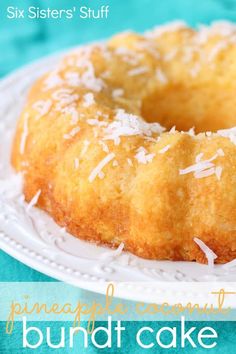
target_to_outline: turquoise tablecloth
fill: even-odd
[[[108,37],[116,32],[128,29],[142,31],[155,25],[176,19],[182,19],[194,26],[199,23],[207,23],[219,19],[228,19],[236,22],[236,1],[231,0],[109,0],[102,2],[98,0],[88,1],[84,0],[1,0],[0,7],[0,78],[20,66],[44,55],[78,44]],[[29,5],[48,6],[59,8],[66,8],[83,4],[97,6],[103,4],[110,4],[110,17],[106,20],[80,20],[76,19],[68,21],[56,20],[10,20],[6,18],[6,6],[28,7]],[[50,278],[33,270],[10,257],[0,250],[0,281],[53,281]],[[221,332],[225,339],[221,353],[230,353],[230,342],[235,341],[232,323],[221,327]],[[9,340],[0,335],[0,353],[18,353],[22,352],[17,348],[17,338]],[[131,352],[131,347],[127,346],[127,353]],[[186,353],[193,353],[189,348]],[[218,350],[210,351],[215,354]],[[41,352],[46,353],[46,348]]]

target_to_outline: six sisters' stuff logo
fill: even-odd
[[[45,8],[34,6],[30,6],[26,9],[27,8],[21,8],[14,6],[8,6],[6,10],[6,16],[9,20],[13,20],[32,19],[30,20],[39,19],[60,19],[69,20],[77,17],[83,20],[88,19],[92,19],[97,20],[102,19],[106,20],[109,16],[110,10],[110,5],[101,5],[98,7],[94,7],[82,6],[78,7],[74,6],[70,8],[65,8],[61,9],[49,7]]]
[[[6,333],[10,334],[13,332],[15,320],[22,320],[22,347],[34,349],[46,344],[52,348],[64,348],[69,343],[70,349],[74,347],[76,333],[80,336],[80,344],[82,339],[83,347],[88,348],[90,338],[90,343],[97,348],[110,348],[115,346],[120,349],[124,344],[122,340],[122,335],[126,329],[125,325],[121,321],[130,310],[128,305],[121,302],[114,302],[114,294],[115,288],[113,284],[108,284],[106,294],[105,303],[101,303],[94,301],[87,303],[79,301],[74,305],[70,303],[61,304],[57,303],[52,304],[40,303],[36,303],[29,305],[27,301],[23,303],[12,301],[7,321],[6,329]],[[137,316],[142,316],[147,315],[153,316],[157,314],[161,314],[165,316],[172,315],[177,316],[176,320],[179,320],[178,316],[181,316],[180,324],[175,326],[167,326],[155,329],[149,326],[141,326],[137,331],[135,335],[135,342],[139,347],[147,349],[157,346],[164,348],[183,348],[187,345],[195,348],[199,346],[203,348],[214,348],[217,344],[218,334],[214,328],[210,326],[198,329],[194,326],[187,329],[184,313],[192,314],[221,315],[227,316],[232,309],[225,306],[225,300],[227,295],[236,295],[236,292],[228,292],[223,289],[210,293],[216,297],[216,306],[206,303],[203,307],[196,303],[178,304],[171,305],[166,302],[159,304],[152,304],[137,302],[134,309]],[[43,329],[38,326],[29,326],[28,321],[32,314],[48,316],[52,314],[59,317],[63,314],[71,315],[73,324],[70,328],[63,326],[59,329],[57,343],[52,343],[51,328],[47,327]],[[106,316],[106,325],[96,327],[94,323],[100,315]],[[85,317],[87,322],[87,328],[81,327],[81,320],[85,321]],[[105,339],[102,344],[98,339],[100,332]],[[118,316],[120,320],[113,320],[112,316]],[[168,341],[162,339],[168,335]],[[33,336],[35,342],[31,342]],[[147,343],[147,335],[149,339]]]

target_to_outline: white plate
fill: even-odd
[[[1,138],[0,147],[0,247],[6,252],[20,261],[35,269],[55,278],[68,282],[77,286],[82,286],[95,291],[104,291],[99,288],[98,283],[105,281],[132,282],[146,282],[145,291],[138,291],[134,286],[122,288],[121,296],[134,299],[143,298],[146,291],[151,292],[150,284],[158,284],[164,281],[166,290],[172,282],[205,282],[236,281],[236,275],[235,268],[227,268],[227,266],[215,266],[211,272],[206,265],[185,262],[150,261],[141,259],[127,253],[123,253],[117,256],[114,251],[76,239],[57,226],[50,217],[40,210],[33,208],[27,213],[27,206],[24,202],[19,188],[18,179],[12,170],[9,161],[11,142],[17,120],[28,90],[35,79],[58,62],[60,55],[44,58],[44,59],[25,67],[9,76],[0,83],[0,134]]]

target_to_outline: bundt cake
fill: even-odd
[[[206,257],[195,237],[210,248],[217,257],[216,262],[223,263],[236,259],[236,26],[226,22],[218,22],[196,31],[179,22],[157,28],[143,35],[127,32],[118,35],[106,42],[81,47],[68,54],[55,69],[42,77],[33,85],[17,127],[12,150],[12,163],[17,172],[23,172],[25,200],[29,202],[37,194],[37,205],[51,215],[58,224],[64,227],[75,237],[114,247],[123,243],[126,250],[144,258],[160,260],[180,260],[206,262]]]

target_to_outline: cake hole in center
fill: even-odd
[[[147,122],[158,122],[163,126],[170,130],[174,125],[179,131],[187,131],[193,127],[195,128],[196,133],[208,131],[216,131],[222,129],[227,129],[236,126],[236,97],[235,90],[229,88],[227,89],[220,87],[189,88],[178,86],[174,86],[156,91],[150,94],[143,100],[142,109],[142,115]]]

